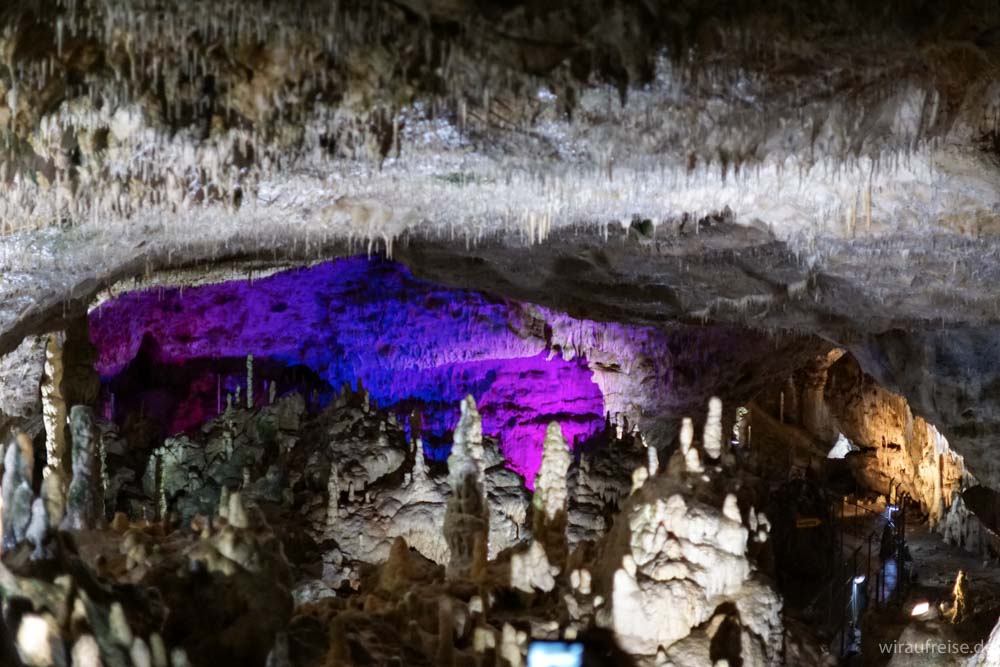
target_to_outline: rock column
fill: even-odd
[[[103,504],[99,465],[98,445],[99,437],[92,408],[84,406],[73,406],[70,415],[72,442],[72,478],[67,496],[65,516],[61,528],[71,530],[81,530],[95,527],[100,517]]]
[[[23,433],[18,435],[16,441],[10,444],[5,452],[2,485],[3,512],[2,517],[2,538],[3,552],[12,549],[25,539],[31,519],[33,498],[32,485],[34,458],[31,440]]]
[[[54,471],[65,471],[68,467],[66,440],[66,425],[67,417],[66,404],[63,391],[63,346],[61,334],[51,334],[47,341],[43,380],[41,386],[41,392],[43,411],[43,421],[46,437],[46,467],[43,474],[46,478]]]
[[[481,419],[472,396],[468,396],[461,402],[461,415],[454,433],[454,443],[448,462],[451,493],[446,508],[443,531],[450,553],[446,572],[450,579],[469,578],[475,575],[480,567],[485,566],[489,528],[489,511],[486,501]]]
[[[800,405],[801,414],[800,423],[808,432],[822,437],[835,438],[837,434],[835,431],[831,432],[831,419],[824,400],[824,394],[829,369],[845,352],[841,349],[835,349],[811,361],[803,371],[803,384]]]
[[[551,563],[563,565],[568,549],[566,531],[568,502],[567,475],[572,457],[558,422],[553,422],[548,425],[544,441],[544,449],[541,465],[535,479],[535,488],[533,500],[532,531],[534,538],[542,543]]]

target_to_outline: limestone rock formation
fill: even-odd
[[[855,456],[857,477],[868,487],[889,495],[890,483],[909,493],[934,524],[938,524],[958,493],[976,483],[967,470],[964,459],[954,451],[945,437],[934,425],[914,413],[906,399],[878,385],[871,376],[866,375],[851,357],[837,356],[832,367],[827,356],[811,364],[804,375],[819,398],[814,398],[811,413],[824,412],[828,427],[841,431],[852,441],[868,448],[861,456]],[[826,402],[816,404],[824,398]],[[818,366],[822,371],[813,370]]]
[[[7,0],[0,9],[0,438],[5,446],[2,485],[0,664],[173,667],[234,662],[251,665],[523,665],[532,640],[595,641],[619,665],[819,664],[835,629],[806,627],[818,607],[838,601],[842,538],[829,500],[870,490],[894,501],[907,493],[947,542],[984,554],[996,549],[1000,383],[1000,16],[994,0],[960,2],[569,0],[296,0]],[[811,590],[786,611],[769,577],[781,555],[783,588],[805,574],[829,584],[829,599]],[[823,456],[840,435],[858,446],[839,461]],[[727,431],[737,405],[747,409],[733,448]],[[762,501],[787,552],[777,555]],[[978,662],[998,663],[995,635]],[[703,431],[679,416],[706,412]],[[398,418],[426,415],[426,429]]]
[[[558,423],[553,422],[548,425],[545,436],[542,463],[535,480],[535,489],[532,504],[532,533],[535,539],[540,542],[549,558],[558,567],[565,559],[568,550],[566,537],[568,504],[567,477],[572,458]]]
[[[4,455],[4,469],[2,481],[2,550],[7,552],[25,539],[32,516],[32,506],[33,500],[32,481],[34,470],[34,459],[32,443],[24,433],[17,435],[16,441],[9,444]]]
[[[551,562],[545,548],[542,543],[535,539],[530,542],[527,550],[514,553],[511,557],[510,564],[510,587],[528,593],[532,593],[536,591],[549,592],[555,587],[555,578],[560,572],[560,566]]]
[[[138,589],[126,586],[127,612],[121,601],[109,601],[107,593],[79,561],[74,564],[57,548],[51,565],[57,574],[52,579],[12,569],[0,563],[0,592],[6,600],[25,606],[25,613],[19,615],[9,627],[17,655],[22,664],[40,667],[118,665],[134,667],[171,667],[188,664],[185,650],[179,646],[172,649],[173,661],[169,664],[164,658],[166,650],[162,637],[154,631],[147,642],[140,634],[160,612]],[[145,661],[143,649],[151,645],[154,649]]]
[[[67,492],[65,514],[62,525],[65,530],[82,530],[96,527],[103,519],[104,510],[99,451],[99,436],[93,410],[86,406],[73,406],[70,412],[71,440],[72,444],[72,478]]]
[[[474,400],[471,395],[461,402],[461,416],[455,428],[454,444],[448,459],[448,478],[451,494],[448,498],[444,521],[443,532],[449,548],[448,572],[450,578],[461,578],[476,576],[480,568],[484,567],[488,549],[489,521],[483,460],[482,425]]]
[[[53,471],[67,471],[70,463],[69,450],[66,441],[67,417],[67,406],[63,390],[63,363],[62,348],[65,337],[61,334],[50,334],[47,339],[45,350],[45,372],[41,388],[43,411],[43,419],[46,435],[46,476]]]
[[[161,499],[167,511],[176,511],[186,520],[198,513],[211,514],[216,511],[222,490],[244,487],[245,493],[256,498],[267,498],[277,503],[282,500],[285,484],[279,468],[265,463],[274,461],[278,453],[290,450],[299,438],[305,402],[299,394],[293,393],[259,409],[230,408],[217,418],[204,424],[199,434],[169,436],[148,460],[141,482],[144,491],[150,498],[156,498],[156,507],[149,507],[150,516],[158,513]]]
[[[428,464],[420,438],[411,439],[408,445],[402,426],[389,413],[379,410],[362,411],[359,394],[345,394],[305,425],[299,443],[291,451],[287,465],[290,469],[289,486],[305,485],[295,499],[315,541],[331,545],[325,555],[324,580],[332,583],[351,576],[353,564],[374,564],[386,560],[396,539],[403,538],[407,544],[425,557],[443,565],[449,561],[449,547],[442,530],[450,489],[447,476]],[[529,498],[522,478],[507,468],[495,440],[483,438],[482,457],[489,520],[488,557],[492,557],[531,533],[527,521]]]
[[[747,526],[734,493],[721,494],[709,475],[689,476],[683,473],[701,472],[701,467],[691,468],[693,424],[687,419],[682,426],[678,455],[683,471],[652,477],[630,496],[620,510],[622,519],[613,527],[601,557],[603,586],[609,590],[609,606],[603,617],[624,649],[635,655],[656,656],[675,665],[704,664],[708,644],[717,645],[716,635],[722,626],[732,626],[736,643],[732,654],[752,664],[773,664],[783,648],[782,601],[768,582],[755,571],[748,546],[751,530],[755,541],[766,540],[767,524],[749,507]],[[717,427],[721,405],[709,410],[708,438],[716,437],[709,431]]]
[[[780,600],[773,590],[754,576],[746,557],[748,531],[738,518],[700,501],[685,498],[667,477],[638,492],[622,510],[628,518],[627,541],[620,566],[613,573],[610,621],[623,648],[635,654],[655,655],[662,646],[670,654],[673,645],[691,634],[692,630],[711,620],[717,609],[728,604],[736,605],[740,625],[748,635],[748,641],[763,664],[775,659],[781,648]]]
[[[717,459],[721,456],[723,443],[721,438],[723,437],[721,419],[722,421],[722,401],[717,397],[712,397],[709,402],[708,409],[708,416],[705,424],[703,438],[703,444],[704,450],[708,457],[712,459]]]
[[[38,408],[37,392],[44,374],[44,367],[48,336],[28,336],[17,347],[7,354],[0,355],[0,393],[0,436],[5,436],[9,421],[16,418],[25,419],[37,414]]]

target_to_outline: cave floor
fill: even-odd
[[[949,599],[958,569],[965,572],[976,607],[985,606],[1000,607],[1000,566],[994,561],[988,560],[947,543],[924,522],[908,528],[907,541],[917,569],[918,584],[928,595],[929,599]]]
[[[948,543],[924,521],[913,515],[906,524],[906,539],[916,579],[902,597],[872,611],[863,627],[870,635],[862,638],[862,661],[848,664],[879,665],[961,665],[966,661],[978,642],[986,641],[1000,614],[1000,566],[995,562]],[[969,593],[968,604],[971,612],[966,620],[958,624],[949,623],[938,611],[938,604],[951,601],[952,590],[958,570],[966,572]],[[931,610],[921,617],[913,618],[909,612],[920,601],[930,602]],[[853,550],[852,539],[845,541],[845,551]],[[873,563],[877,567],[877,553],[873,553]],[[870,509],[879,510],[879,505],[871,505]],[[861,519],[868,526],[872,522]]]

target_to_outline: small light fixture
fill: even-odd
[[[857,575],[859,576],[855,576],[853,581],[855,585],[860,585],[864,583],[866,579],[866,575]]]
[[[930,607],[929,602],[923,601],[918,603],[913,607],[911,612],[911,616],[914,617],[920,616],[928,612]]]

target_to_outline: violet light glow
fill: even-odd
[[[108,406],[117,381],[138,364],[137,357],[150,356],[140,376],[145,410],[159,415],[169,433],[192,428],[219,412],[219,392],[231,392],[246,381],[243,359],[251,352],[257,361],[254,392],[258,405],[266,400],[265,382],[277,381],[279,393],[295,389],[308,391],[301,382],[291,381],[279,369],[304,366],[320,383],[320,403],[330,398],[333,389],[361,381],[373,400],[403,416],[419,409],[426,454],[439,460],[447,456],[460,399],[471,392],[480,407],[484,433],[498,437],[509,467],[525,476],[529,488],[540,463],[545,429],[549,421],[558,420],[571,447],[599,433],[605,425],[605,401],[584,358],[565,359],[547,349],[542,337],[525,335],[525,307],[471,291],[447,288],[415,279],[404,266],[378,259],[348,258],[279,273],[265,278],[185,288],[155,289],[125,294],[96,308],[90,315],[91,337],[98,351],[97,368],[106,382]],[[184,377],[182,391],[165,386],[167,377]],[[114,417],[123,418],[125,404],[119,401]]]

